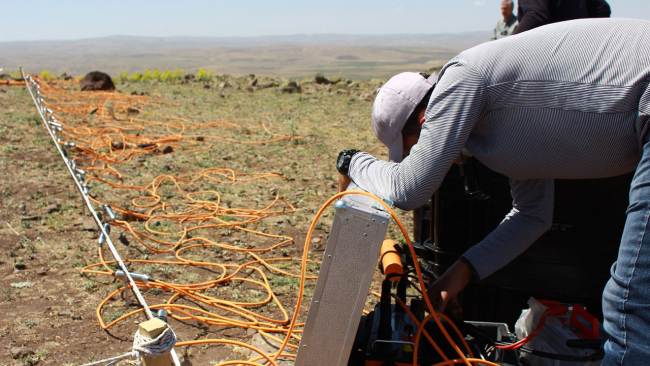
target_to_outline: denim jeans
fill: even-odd
[[[603,298],[604,329],[610,335],[605,347],[605,357],[601,366],[650,365],[650,150],[649,135],[644,139],[643,154],[631,184],[629,196],[630,203],[627,210],[627,217],[616,262],[611,269],[611,278],[604,289]]]

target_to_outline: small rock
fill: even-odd
[[[73,318],[74,314],[71,310],[62,310],[56,315],[61,316]]]
[[[162,151],[163,154],[168,154],[173,152],[174,151],[172,146],[166,146]]]
[[[23,282],[11,283],[11,287],[13,288],[20,289],[27,288],[31,288],[33,285],[33,283],[28,281]]]
[[[60,211],[60,204],[51,204],[46,207],[46,212],[48,213],[52,213]]]
[[[294,81],[289,81],[287,85],[283,87],[279,88],[282,93],[290,93],[288,94],[295,93],[300,93],[301,91],[301,87]]]
[[[24,347],[12,347],[11,350],[12,355],[14,359],[17,359],[21,357],[25,357],[34,354],[34,350],[32,348],[26,347],[22,346]]]
[[[122,213],[122,220],[125,221],[129,222],[138,221],[145,221],[145,219],[141,218],[135,214],[142,214],[139,212],[124,212],[126,213]]]
[[[121,142],[115,142],[111,144],[112,148],[116,150],[123,150],[124,148],[124,144]]]
[[[209,84],[205,84],[203,85],[204,89],[210,89],[211,88]]]
[[[127,110],[127,116],[129,117],[137,115],[140,113],[138,109],[132,108],[129,107]]]
[[[318,244],[316,243],[321,243],[322,239],[320,238],[313,238],[311,241],[311,243]]]
[[[122,244],[128,247],[130,244],[130,243],[127,238],[123,235],[125,233],[120,233],[119,238],[118,236],[118,241]]]
[[[230,257],[223,257],[223,260],[226,261],[230,261],[233,259]]]
[[[232,160],[232,157],[230,156],[226,156],[222,158],[224,159],[223,160],[227,161]]]
[[[45,268],[46,269],[42,269],[36,272],[36,274],[42,276],[46,276],[49,269]]]
[[[204,137],[202,136],[198,136],[197,138],[196,136],[196,141],[204,141]]]
[[[271,339],[265,338],[261,334],[257,333],[251,339],[251,345],[254,347],[267,354],[272,354],[280,348],[281,344]],[[293,365],[293,362],[286,359],[280,358],[276,361],[279,366],[289,366]],[[265,359],[263,359],[256,362],[257,363],[263,364],[267,362]]]
[[[41,219],[41,216],[26,216],[21,218],[21,221],[36,221]]]
[[[97,223],[95,221],[93,217],[87,216],[83,218],[83,230],[90,231],[98,231]]]
[[[24,202],[21,202],[18,207],[19,212],[23,213],[26,212],[26,206]]]

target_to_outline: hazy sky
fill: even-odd
[[[299,0],[190,0],[180,1],[158,0],[83,0],[36,0],[30,1],[0,0],[2,15],[0,22],[0,41],[45,40],[67,40],[122,35],[167,37],[172,36],[210,36],[217,37],[336,33],[341,34],[422,34],[491,30],[500,16],[500,0],[406,0],[396,1],[374,0],[323,0],[319,1]],[[609,0],[612,10],[612,17],[626,17],[650,19],[650,0]]]

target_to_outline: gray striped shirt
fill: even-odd
[[[650,111],[650,22],[630,19],[584,19],[547,25],[513,36],[479,45],[460,54],[444,66],[427,108],[419,141],[402,163],[391,163],[379,160],[366,153],[356,154],[351,161],[349,176],[361,188],[395,202],[396,206],[408,210],[422,206],[439,186],[446,173],[464,147],[488,167],[510,178],[513,209],[493,232],[462,256],[473,266],[478,278],[484,278],[506,264],[524,251],[551,226],[553,206],[554,179],[595,178],[613,176],[633,171],[640,160],[643,139],[647,131]]]

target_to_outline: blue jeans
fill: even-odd
[[[603,298],[604,329],[610,335],[605,347],[605,357],[601,366],[650,365],[650,150],[649,135],[644,139],[643,154],[632,181],[629,195],[630,203],[627,210],[627,218],[619,250],[617,262],[611,267],[611,278],[604,289]]]

